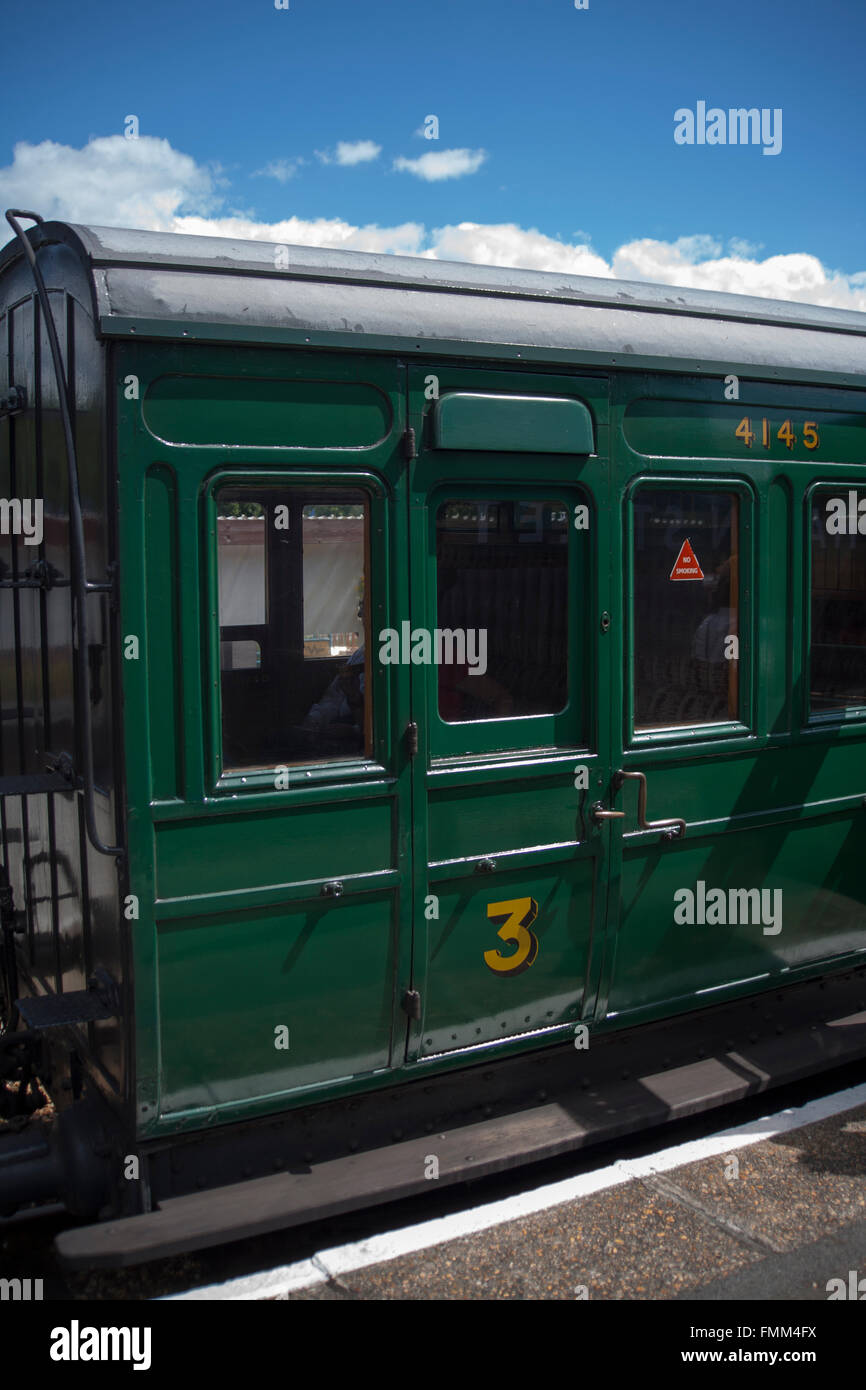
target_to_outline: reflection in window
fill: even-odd
[[[261,650],[258,642],[250,640],[240,640],[221,643],[221,666],[223,670],[259,669],[261,662]]]
[[[810,702],[812,710],[819,711],[866,705],[866,535],[860,534],[860,506],[866,513],[866,493],[852,490],[847,485],[816,489],[812,503]]]
[[[448,500],[437,513],[437,624],[439,629],[463,635],[467,660],[456,638],[450,648],[443,643],[443,659],[438,669],[438,701],[440,717],[448,723],[561,712],[567,702],[568,608],[568,513],[564,504],[552,501]],[[478,638],[467,635],[483,633],[484,662],[478,661]]]
[[[226,770],[353,758],[369,754],[371,735],[365,605],[366,588],[367,502],[357,488],[223,487],[217,494],[217,518],[223,766]]]
[[[219,518],[220,563],[219,568],[219,614],[221,627],[262,625],[265,621],[266,589],[264,531],[266,521],[261,503],[236,503],[232,504],[231,514]]]
[[[637,731],[711,723],[739,718],[738,650],[739,611],[738,540],[738,498],[732,493],[640,488],[633,503],[634,531],[633,604],[634,624],[634,723]]]

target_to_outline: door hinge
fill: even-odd
[[[417,756],[419,745],[419,732],[418,725],[415,721],[407,723],[405,734],[407,752],[410,757]]]
[[[411,1020],[420,1020],[421,1016],[421,998],[419,990],[407,990],[404,994],[401,1005],[404,1011]]]
[[[414,428],[409,427],[404,431],[403,440],[404,457],[409,460],[413,459],[417,457],[417,453],[416,434]]]

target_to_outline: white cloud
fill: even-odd
[[[254,171],[253,177],[263,176],[273,178],[282,183],[286,183],[295,176],[298,170],[306,161],[301,156],[291,160],[283,159],[271,161],[261,169]]]
[[[47,218],[312,246],[321,246],[641,281],[747,294],[866,311],[866,269],[851,274],[825,267],[815,255],[796,251],[759,258],[760,248],[740,239],[729,239],[726,251],[716,237],[697,233],[668,242],[643,237],[619,246],[609,261],[584,242],[585,233],[576,233],[574,244],[516,223],[486,224],[464,222],[428,229],[418,222],[360,226],[340,218],[303,219],[292,217],[269,223],[226,206],[225,181],[217,167],[205,168],[171,147],[168,141],[145,136],[133,141],[119,135],[96,138],[79,150],[50,141],[17,144],[12,165],[0,169],[0,204],[33,208]],[[432,153],[413,163],[440,157]]]
[[[754,257],[759,251],[763,249],[763,243],[755,243],[745,238],[737,237],[731,237],[728,242],[728,250],[731,255],[746,258]]]
[[[393,168],[397,171],[410,173],[426,181],[434,182],[459,177],[476,172],[488,156],[484,150],[473,151],[465,148],[426,153],[415,159],[399,157],[393,161]]]
[[[217,209],[223,200],[215,192],[221,181],[216,173],[197,164],[191,157],[173,149],[168,140],[147,136],[128,140],[121,134],[91,139],[81,150],[47,140],[35,145],[22,142],[15,146],[12,165],[0,169],[0,202],[4,206],[32,207],[46,218],[60,218],[72,221],[169,229],[176,213],[187,211],[206,214]]]
[[[605,260],[586,245],[571,246],[547,236],[535,229],[524,229],[512,223],[495,225],[466,222],[434,229],[430,249],[424,253],[431,258],[464,261],[474,263],[585,275],[609,277],[612,273]]]
[[[684,238],[672,243],[646,239],[637,240],[619,247],[612,258],[611,271],[615,278],[655,282],[684,287],[743,294],[866,311],[866,272],[852,275],[826,268],[816,256],[800,252],[782,253],[760,260],[740,255],[712,255],[703,259],[696,255],[693,246],[694,238]]]
[[[382,146],[371,140],[360,140],[353,142],[338,141],[336,149],[336,160],[338,164],[350,166],[377,159],[382,150]]]
[[[360,140],[352,142],[339,141],[334,152],[327,150],[315,150],[318,159],[324,164],[336,163],[343,166],[352,166],[377,159],[381,153],[382,146],[371,140]]]
[[[306,220],[294,217],[271,223],[262,223],[246,217],[234,216],[216,217],[180,216],[175,218],[170,229],[182,233],[259,240],[287,245],[299,245],[407,255],[421,255],[425,240],[425,230],[422,224],[409,222],[390,227],[375,225],[357,226],[338,218]]]

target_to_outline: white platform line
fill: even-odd
[[[497,1201],[348,1244],[322,1250],[309,1259],[224,1282],[163,1297],[169,1301],[229,1300],[242,1301],[266,1299],[328,1281],[328,1278],[387,1261],[513,1221],[639,1178],[670,1170],[766,1140],[866,1104],[866,1083],[816,1100],[796,1109],[789,1109],[692,1141],[686,1142],[637,1159],[619,1160],[605,1167]]]

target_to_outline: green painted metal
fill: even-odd
[[[238,446],[319,450],[346,448],[356,450],[376,447],[389,435],[393,422],[388,398],[377,386],[359,381],[329,381],[318,378],[229,378],[176,374],[159,377],[148,388],[142,407],[143,420],[154,437],[168,443],[202,446]]]
[[[397,337],[383,334],[259,327],[236,324],[197,324],[193,331],[182,320],[135,318],[111,315],[99,318],[99,331],[108,338],[133,338],[168,343],[249,346],[357,353],[373,353],[412,359],[417,363],[450,357],[477,365],[501,364],[529,369],[579,369],[583,371],[651,372],[660,370],[660,356],[646,353],[620,353],[591,348],[571,349],[525,344],[478,342],[457,338],[430,338],[417,334]],[[668,356],[663,359],[663,370],[686,378],[711,377],[719,390],[725,376],[732,373],[743,380],[756,375],[754,364],[720,352],[716,355],[701,357]],[[863,389],[863,374],[827,370],[821,366],[781,368],[769,365],[760,369],[761,380],[770,383],[795,383],[832,389],[841,387]]]
[[[703,402],[661,398],[634,399],[624,414],[623,430],[627,443],[636,453],[651,457],[677,457],[687,448],[691,457],[753,461],[758,451],[763,460],[807,459],[820,456],[855,463],[866,463],[866,442],[859,413],[822,404],[842,394],[811,391],[808,405],[794,405],[784,392],[764,401],[761,410],[746,406],[745,401]],[[757,439],[751,446],[736,436],[736,428],[744,418],[750,418],[759,425],[763,418],[768,420],[767,446]],[[779,437],[779,427],[790,420],[794,437],[789,444]],[[808,447],[813,435],[803,428],[812,421],[817,445]]]
[[[555,398],[525,395],[502,395],[456,391],[440,397],[433,411],[433,444],[439,449],[497,451],[511,453],[588,455],[594,452],[592,418],[584,403],[574,398]]]
[[[809,503],[815,485],[865,486],[866,392],[741,381],[739,401],[724,400],[722,379],[691,373],[562,369],[558,360],[475,362],[469,350],[411,360],[360,350],[352,351],[126,340],[112,349],[118,423],[122,631],[143,636],[141,659],[123,662],[130,880],[141,909],[133,928],[138,1126],[143,1137],[250,1116],[561,1040],[581,1021],[601,1031],[772,987],[862,957],[866,916],[860,864],[866,782],[866,710],[812,716],[808,703]],[[444,500],[548,499],[589,510],[589,528],[569,531],[568,703],[560,713],[449,725],[438,716],[435,666],[379,664],[374,675],[374,754],[368,761],[311,769],[301,784],[276,792],[271,771],[224,772],[220,765],[214,491],[230,480],[332,482],[365,489],[370,505],[373,628],[436,628],[436,512]],[[739,716],[719,724],[635,733],[632,714],[634,505],[646,488],[730,491],[741,500]],[[782,890],[784,930],[771,936],[751,925],[678,925],[672,916],[676,892],[703,882],[709,888]],[[537,902],[535,959],[513,978],[495,975],[483,957],[500,945],[490,905],[528,898]],[[618,768],[646,773],[651,817],[683,816],[689,829],[682,843],[637,828],[635,787],[614,787]],[[513,399],[557,406],[531,448],[509,414]],[[748,446],[734,433],[742,417],[775,422],[770,447]],[[591,425],[564,453],[560,405]],[[400,1003],[407,988],[421,992],[421,1019],[408,1019]],[[321,884],[338,878],[345,888],[337,903],[321,899]],[[131,373],[140,379],[140,401],[127,401],[122,384]],[[624,819],[596,821],[594,803],[625,812]],[[775,431],[790,419],[798,443],[790,450]],[[820,447],[806,450],[803,429],[816,420]],[[403,431],[414,428],[417,455],[407,462]],[[410,720],[419,726],[414,758],[404,735]],[[289,1028],[289,1050],[273,1047],[279,1026]],[[295,426],[291,401],[304,399],[303,422]]]

